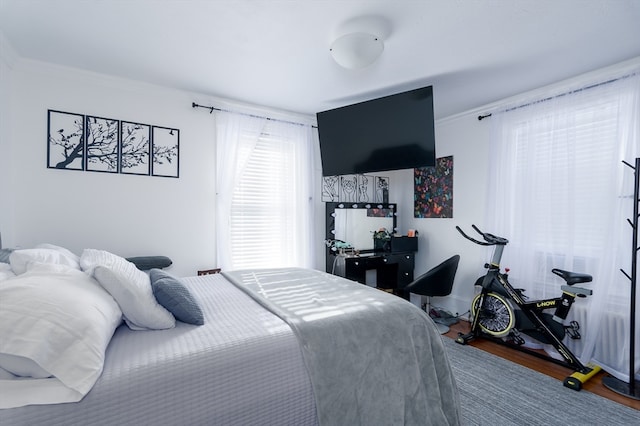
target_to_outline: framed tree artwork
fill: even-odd
[[[120,130],[120,173],[126,174],[149,175],[151,170],[151,126],[149,125],[124,121],[121,121]]]
[[[152,126],[152,176],[172,177],[179,178],[179,130],[156,126]]]
[[[86,116],[86,170],[103,172],[118,173],[119,149],[119,143],[118,120],[91,116]]]
[[[48,110],[48,133],[47,156],[47,167],[51,168],[71,170],[84,170],[85,136],[84,131],[85,119],[85,115],[52,110]]]

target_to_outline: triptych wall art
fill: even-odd
[[[365,203],[369,202],[376,203],[389,203],[389,187],[390,179],[387,177],[364,175],[341,175],[335,176],[323,177],[322,197],[322,201],[329,202],[344,202]]]
[[[453,218],[453,156],[449,156],[436,159],[436,164],[434,167],[414,168],[414,218]]]
[[[47,168],[115,173],[179,178],[179,129],[175,129],[121,120],[52,110],[48,110]]]

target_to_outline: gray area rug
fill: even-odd
[[[497,426],[508,425],[640,425],[640,411],[636,410],[583,390],[579,392],[564,387],[561,381],[501,358],[468,345],[461,345],[449,338],[442,337],[450,357],[450,361],[460,394],[462,425],[493,425]]]

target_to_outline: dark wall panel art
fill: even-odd
[[[83,115],[52,110],[48,110],[48,132],[47,155],[47,167],[52,168],[72,170],[84,170],[84,124],[85,116]]]
[[[150,161],[151,145],[150,141],[151,135],[151,125],[122,121],[120,127],[121,154],[120,161],[120,172],[126,174],[150,175]]]
[[[47,167],[68,170],[79,170],[137,175],[148,175],[179,178],[179,129],[170,128],[134,122],[53,110],[48,110]]]
[[[86,116],[86,171],[94,171],[118,173],[119,150],[118,135],[118,120],[90,116]]]
[[[161,127],[157,126],[153,126],[152,133],[152,176],[179,177],[179,166],[178,162],[179,148],[179,130]]]
[[[414,218],[453,218],[453,156],[449,156],[436,159],[436,164],[434,167],[414,168]]]
[[[389,203],[389,177],[365,175],[357,175],[344,175],[323,177],[322,182],[322,201],[329,202],[380,203]]]

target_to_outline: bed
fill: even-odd
[[[153,275],[140,272],[123,259],[105,252],[93,250],[93,262],[78,261],[79,266],[26,262],[26,271],[13,277],[9,271],[0,282],[0,321],[6,319],[8,289],[23,291],[24,284],[15,285],[22,274],[32,281],[54,280],[57,286],[67,277],[88,277],[113,296],[122,312],[104,346],[103,363],[89,389],[74,402],[51,403],[52,394],[46,394],[40,402],[18,400],[15,407],[0,409],[0,424],[23,425],[123,424],[248,425],[437,425],[460,424],[458,394],[440,335],[427,315],[407,301],[379,290],[319,271],[293,268],[238,271],[177,279],[164,272],[160,278],[178,281],[196,304],[202,324],[183,322],[185,313],[168,308],[175,318],[171,326],[153,330],[140,326],[144,322],[128,310],[127,304],[137,298],[127,293],[128,302],[110,285],[104,285],[106,268],[119,270],[120,281],[132,274],[144,285],[155,287]],[[54,376],[42,378],[22,377],[12,380],[0,379],[0,404],[24,384],[29,396],[37,384],[58,379]],[[150,319],[161,323],[167,319],[161,315]],[[10,332],[0,325],[1,339]]]

